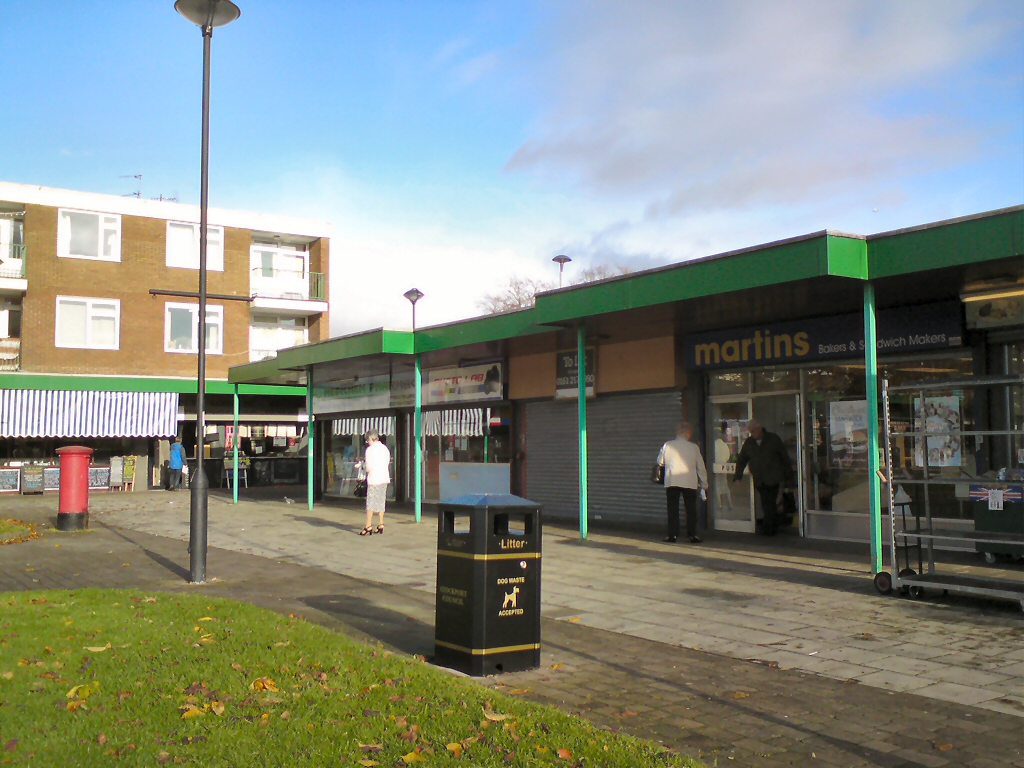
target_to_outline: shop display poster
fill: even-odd
[[[941,433],[935,437],[927,436],[928,467],[958,467],[962,465],[962,437],[958,434],[940,434],[944,433],[959,433],[962,428],[960,398],[956,396],[946,397],[925,397],[923,404],[920,397],[914,399],[915,432]],[[924,467],[924,440],[916,438],[915,467]]]
[[[867,400],[835,401],[830,403],[829,426],[831,464],[837,468],[867,470],[869,441],[867,406]]]

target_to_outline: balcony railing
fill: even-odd
[[[21,338],[0,338],[0,371],[16,371],[20,370],[20,354]]]
[[[26,278],[25,263],[26,246],[23,244],[11,244],[9,252],[4,260],[0,262],[0,278],[9,278],[22,279]]]
[[[273,358],[277,356],[277,350],[259,349],[250,349],[249,355],[250,359],[250,362],[256,362],[267,359]]]
[[[325,301],[325,273],[312,272],[304,273],[296,270],[262,267],[254,267],[251,272],[251,283],[253,295],[258,297],[321,301]]]

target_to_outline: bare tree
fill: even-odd
[[[478,302],[478,306],[487,313],[496,314],[528,308],[534,306],[536,293],[556,288],[555,283],[529,278],[522,278],[513,274],[509,279],[508,283],[501,291],[491,294],[487,294]]]
[[[513,274],[505,287],[496,293],[486,294],[477,303],[478,307],[488,314],[496,314],[534,307],[536,293],[558,288],[554,282],[520,277]],[[628,267],[602,264],[585,268],[576,273],[570,281],[570,285],[578,285],[632,272]]]

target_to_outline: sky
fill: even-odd
[[[420,325],[474,316],[482,295],[500,290],[511,276],[557,280],[556,254],[572,257],[566,273],[599,264],[644,269],[825,229],[867,234],[1024,203],[1024,2],[939,1],[611,2],[375,2],[241,0],[242,17],[213,35],[210,205],[331,220],[331,329],[334,336],[375,327],[408,328],[411,312],[402,294],[414,285],[426,294],[417,309]],[[198,203],[202,46],[200,31],[175,13],[172,1],[0,0],[0,180],[117,194],[133,193],[142,173],[142,195]]]

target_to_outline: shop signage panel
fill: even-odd
[[[44,486],[43,467],[39,466],[26,466],[22,468],[21,491],[22,494],[40,494],[44,492]]]
[[[424,373],[423,398],[423,405],[433,405],[498,400],[503,399],[503,383],[502,366],[498,362],[473,366],[444,368],[429,370]]]
[[[965,303],[965,310],[968,328],[984,329],[1011,326],[1021,327],[1024,323],[1024,295],[1017,295],[981,300],[968,299]]]
[[[0,492],[16,492],[20,490],[21,468],[0,468]]]
[[[704,370],[751,367],[847,358],[863,356],[864,347],[863,315],[858,313],[771,324],[691,335],[684,340],[685,365],[688,370]],[[927,305],[879,310],[876,316],[878,353],[883,354],[956,347],[962,346],[963,325],[961,307],[958,300]]]
[[[391,407],[391,391],[390,378],[387,374],[343,381],[328,382],[321,386],[314,386],[313,395],[313,410],[315,415],[344,412],[384,409]]]
[[[578,350],[570,350],[556,353],[556,382],[555,399],[578,399]],[[586,397],[590,398],[595,396],[596,369],[595,370],[596,350],[592,346],[585,350]]]

